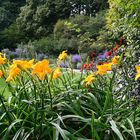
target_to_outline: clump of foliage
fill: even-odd
[[[25,36],[23,33],[19,32],[19,30],[16,23],[11,24],[9,27],[8,27],[4,29],[4,30],[0,32],[0,43],[1,49],[5,48],[14,49],[17,47],[17,44],[23,42],[21,41],[26,42],[27,42],[28,38],[26,37]]]
[[[15,22],[15,21],[17,17],[20,12],[20,7],[24,5],[25,4],[25,0],[20,0],[20,3],[19,1],[5,0],[4,1],[0,1],[0,31],[4,30],[6,28],[14,22]]]
[[[99,47],[93,44],[95,41],[95,44],[97,39],[98,40],[99,40],[100,34],[102,35],[101,30],[104,26],[105,28],[105,19],[104,14],[105,16],[105,11],[100,11],[102,12],[97,13],[95,17],[90,17],[82,15],[78,15],[74,17],[71,17],[67,20],[59,20],[56,24],[54,30],[54,35],[55,39],[60,40],[66,39],[70,40],[74,40],[74,38],[77,42],[77,46],[74,45],[73,48],[77,49],[76,51],[80,50],[82,52],[87,52],[93,49],[101,51],[102,49],[106,44],[105,42],[108,42],[109,39],[107,39],[108,37],[109,35],[105,37],[105,39],[101,40],[102,46],[103,47]],[[67,46],[67,44],[64,45]],[[69,50],[69,48],[66,49]]]
[[[0,2],[0,50],[4,48],[14,48],[16,47],[16,43],[18,43],[24,40],[22,39],[27,37],[23,36],[25,37],[23,37],[21,32],[19,32],[15,22],[17,17],[20,12],[20,7],[24,5],[25,4],[25,0],[16,1],[10,0],[6,0],[2,1],[2,0]]]
[[[21,32],[24,32],[26,35],[27,36],[31,38],[40,38],[40,36],[46,36],[47,34],[52,32],[53,28],[53,26],[59,18],[65,18],[69,17],[70,13],[69,2],[59,1],[59,5],[57,2],[58,2],[57,0],[53,1],[36,1],[28,0],[25,6],[21,8],[21,12],[18,18],[17,19],[17,23]],[[65,10],[64,8],[61,8],[65,6]]]
[[[124,90],[117,90],[119,85],[115,82],[120,78],[118,67],[123,67],[122,58],[123,60],[123,55],[113,57],[107,60],[108,63],[101,64],[96,66],[96,71],[87,71],[87,73],[82,72],[80,73],[76,72],[72,69],[60,69],[59,65],[61,61],[65,61],[68,56],[67,51],[63,51],[58,58],[58,65],[50,66],[49,61],[45,59],[41,61],[28,60],[13,60],[12,63],[7,61],[5,55],[1,54],[0,57],[0,76],[3,80],[6,80],[5,87],[0,95],[0,110],[1,114],[0,123],[0,139],[25,139],[33,139],[37,140],[46,138],[49,139],[76,139],[74,140],[83,139],[96,139],[100,140],[105,139],[118,139],[122,140],[135,139],[135,140],[139,139],[140,107],[138,102],[135,97],[130,97],[130,90],[134,85],[129,77],[124,78],[130,82]],[[137,70],[135,81],[140,79],[140,66],[136,66]],[[11,94],[9,98],[5,98],[4,92],[7,87]],[[125,71],[126,75],[129,71]],[[111,71],[111,73],[107,72]]]
[[[110,9],[109,9],[107,17],[107,25],[108,27],[113,33],[114,38],[118,38],[118,36],[123,36],[122,39],[124,43],[124,44],[119,53],[124,52],[124,60],[123,58],[124,66],[123,68],[127,67],[126,68],[125,70],[124,69],[120,71],[122,76],[122,80],[119,80],[122,81],[124,85],[128,85],[128,81],[124,81],[123,79],[126,79],[123,77],[127,76],[122,72],[125,71],[129,71],[129,77],[132,78],[134,77],[134,65],[138,65],[140,62],[139,63],[140,53],[140,30],[139,32],[140,24],[140,16],[139,5],[140,1],[138,0],[135,1],[131,0],[127,2],[124,0],[120,1],[116,0],[109,0]],[[135,93],[132,94],[137,94],[139,93],[140,85],[138,84],[137,88],[133,89],[135,88],[130,89]],[[121,39],[120,41],[122,42]],[[130,66],[127,66],[128,65]]]

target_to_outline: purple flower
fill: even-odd
[[[103,52],[105,53],[99,54],[98,59],[100,60],[104,60],[106,57],[107,51]]]
[[[11,51],[7,48],[8,49],[4,49],[3,48],[2,53],[7,54]]]
[[[9,57],[12,59],[18,57],[18,56],[17,52],[11,51],[10,50]]]
[[[18,48],[15,50],[16,53],[20,55],[22,53],[22,49]]]
[[[80,62],[81,62],[81,56],[77,54],[72,56],[72,61],[73,63]]]

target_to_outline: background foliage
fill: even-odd
[[[30,40],[32,41],[50,37],[53,32],[55,24],[60,20],[67,19],[72,16],[76,19],[75,15],[84,15],[88,17],[95,17],[96,13],[109,7],[108,6],[107,0],[99,0],[101,1],[93,0],[89,0],[85,1],[81,0],[80,1],[74,0],[53,0],[55,1],[47,0],[42,1],[30,0],[15,1],[9,0],[5,0],[7,1],[1,1],[1,5],[0,9],[2,18],[0,24],[1,24],[0,41],[0,45],[1,49],[4,48],[15,48],[17,44],[21,42],[26,43]],[[94,31],[93,36],[95,36],[96,32],[97,31]],[[59,41],[62,42],[68,42],[64,39],[61,39],[66,41]],[[93,22],[93,21],[89,23],[90,24],[94,23]],[[79,24],[80,22],[80,16],[79,17]],[[97,28],[92,28],[92,30],[96,29]],[[65,49],[63,46],[60,48]],[[89,28],[88,30],[83,32],[88,32]],[[97,26],[96,22],[94,25]],[[71,43],[74,44],[75,41]],[[9,15],[12,14],[12,16]],[[50,39],[53,40],[53,38]],[[65,43],[60,43],[63,44]],[[76,47],[78,46],[77,44]]]
[[[123,61],[125,66],[124,67],[127,65],[130,65],[124,70],[124,69],[120,71],[123,78],[119,81],[121,82],[125,85],[127,85],[129,81],[125,81],[123,80],[126,75],[123,72],[123,71],[128,71],[129,73],[129,77],[132,78],[134,77],[134,67],[135,65],[139,65],[140,63],[139,58],[140,60],[140,11],[139,7],[140,3],[140,0],[136,0],[136,1],[131,0],[128,2],[124,0],[109,0],[109,9],[107,17],[107,27],[113,32],[113,36],[114,38],[118,38],[120,36],[124,36],[125,40],[125,42],[123,48],[119,51],[121,52],[125,52]],[[135,81],[133,81],[133,84],[135,84],[137,83],[137,89],[136,87],[131,89],[131,92],[133,92],[133,94],[138,95],[140,91],[139,92],[140,87],[140,83],[138,81],[135,83]]]

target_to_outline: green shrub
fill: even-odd
[[[44,53],[49,55],[53,55],[55,56],[57,55],[64,50],[67,50],[72,53],[76,53],[78,49],[78,42],[76,38],[72,38],[70,39],[66,38],[62,38],[58,40],[51,37],[46,37],[48,38],[43,38],[39,40],[36,40],[33,42],[34,48],[35,49],[37,53]]]
[[[136,1],[131,0],[128,2],[127,2],[124,0],[120,1],[116,0],[109,0],[110,9],[109,10],[106,19],[107,17],[107,26],[113,33],[114,37],[120,38],[118,37],[124,36],[126,41],[130,48],[130,46],[134,46],[132,47],[131,48],[132,49],[136,46],[140,44],[139,42],[140,40],[139,38],[140,34],[139,27],[140,29],[140,15],[139,6],[140,0],[136,0]]]
[[[54,28],[54,38],[58,40],[58,42],[59,48],[63,48],[60,50],[66,50],[74,52],[78,52],[79,49],[82,52],[87,52],[91,49],[90,46],[91,46],[93,42],[95,42],[98,37],[101,33],[100,34],[101,29],[105,26],[105,15],[106,11],[102,11],[98,13],[97,13],[96,17],[90,17],[82,15],[77,15],[73,17],[71,17],[67,20],[59,20],[56,24]],[[106,39],[106,40],[102,43],[106,42],[110,39],[107,39],[108,37],[105,33]],[[103,47],[106,45],[105,43]]]
[[[68,24],[65,24],[66,20],[59,20],[56,24],[54,30],[54,35],[60,38],[61,37],[70,37],[74,36],[74,38],[77,34],[77,32],[72,32],[75,31],[77,27],[78,28],[80,29],[80,34],[85,34],[83,33],[89,32],[90,34],[90,38],[96,38],[99,34],[99,30],[100,32],[101,28],[105,26],[105,15],[106,11],[102,11],[98,13],[97,12],[96,17],[90,17],[82,15],[77,15],[74,17],[70,17],[67,21]],[[69,34],[66,33],[69,32]]]
[[[41,38],[43,39],[36,40],[32,42],[34,46],[34,48],[38,54],[39,53],[52,54],[54,53],[53,50],[54,52],[54,47],[55,47],[57,43],[53,38],[54,37],[47,37],[45,38]]]
[[[20,32],[19,31],[17,27],[16,23],[14,23],[12,24],[7,28],[3,31],[0,32],[0,47],[3,48],[11,48],[9,49],[14,48],[12,49],[16,48],[17,43],[19,43],[23,41],[25,41],[26,43],[27,38],[22,36],[25,36]]]
[[[114,44],[114,40],[111,39],[111,33],[106,29],[102,29],[99,33],[99,37],[98,35],[95,41],[94,40],[91,46],[90,47],[91,49],[96,51],[97,54],[103,51],[104,50],[109,50],[114,46],[113,42]]]
[[[65,36],[64,30],[66,29],[65,24],[65,20],[58,20],[56,24],[55,23],[54,31],[54,35],[55,39],[58,39],[64,36]]]
[[[139,60],[140,56],[140,29],[140,11],[139,6],[140,0],[134,0],[136,1],[131,0],[127,1],[123,0],[109,0],[110,9],[109,10],[107,16],[107,26],[113,34],[113,37],[116,38],[123,36],[125,42],[121,48],[120,49],[120,53],[124,52],[124,59],[122,60],[124,65],[123,69],[121,70],[120,71],[120,72],[122,76],[121,80],[125,86],[126,84],[127,86],[128,82],[126,79],[126,81],[122,80],[125,79],[126,75],[125,76],[124,71],[129,71],[129,77],[132,78],[134,77],[134,73],[135,69],[134,66],[140,64]],[[139,85],[137,81],[137,88],[132,88],[131,90],[133,91],[133,95],[137,95],[140,91],[140,83]],[[132,82],[135,83],[135,81]]]
[[[78,51],[79,44],[77,43],[79,43],[77,39],[78,38],[72,38],[70,39],[66,38],[62,38],[58,40],[58,45],[54,47],[56,48],[53,48],[57,50],[56,51],[60,53],[60,52],[64,50],[68,50],[68,52],[73,53],[77,53]]]

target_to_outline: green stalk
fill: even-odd
[[[21,87],[25,88],[24,89],[24,91],[26,99],[29,100],[26,90],[25,85],[23,78],[23,76],[21,80],[20,79]]]
[[[40,123],[41,127],[41,135],[43,132],[43,128],[44,116],[44,111],[41,111],[41,125]],[[41,102],[42,110],[44,110],[44,94],[42,92],[41,97]]]
[[[111,110],[113,111],[111,111],[113,115],[114,102],[113,95],[112,96],[113,83],[114,80],[117,72],[117,70],[119,67],[120,66],[123,55],[122,53],[121,55],[117,65],[115,72],[114,72],[110,82],[109,91],[111,95],[111,99],[112,109]]]
[[[46,78],[48,90],[49,91],[50,101],[50,107],[52,111],[53,105],[53,100],[51,91],[50,84],[49,80],[47,79]]]
[[[1,95],[0,96],[0,100],[5,111],[7,116],[7,118],[9,122],[10,125],[12,122],[11,118],[7,109],[4,103]],[[5,87],[2,93],[4,93],[6,86]]]
[[[111,95],[111,104],[112,108],[111,111],[113,115],[113,113],[114,103],[112,91],[113,87],[113,83],[116,73],[116,71],[115,71],[111,79],[110,84],[109,91]]]
[[[35,112],[35,116],[34,120],[35,118],[34,122],[34,126],[33,139],[36,139],[36,131],[37,117],[37,113],[38,109],[36,101],[37,101],[37,96],[36,89],[36,85],[34,81],[34,78],[31,77],[29,73],[28,75],[30,78],[33,85],[34,94],[35,104],[35,110],[36,110]]]

